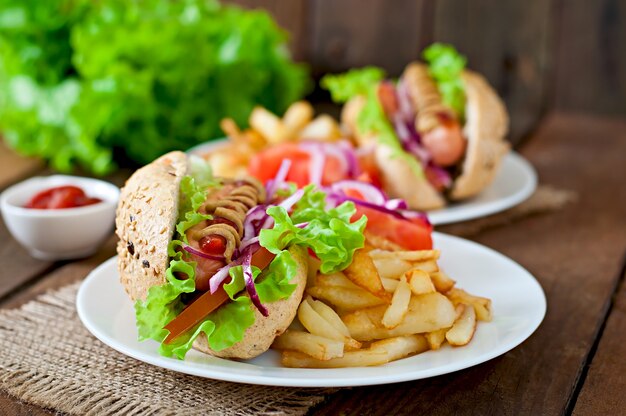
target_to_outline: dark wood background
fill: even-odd
[[[268,9],[283,27],[291,33],[291,48],[295,58],[309,63],[315,76],[328,72],[342,71],[351,67],[373,64],[383,67],[393,76],[399,75],[407,62],[417,58],[421,50],[433,41],[450,42],[469,58],[469,67],[484,74],[505,100],[512,118],[510,138],[516,144],[538,125],[539,121],[548,110],[555,110],[626,116],[626,0],[290,0],[231,0],[243,6]]]

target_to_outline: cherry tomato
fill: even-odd
[[[403,247],[408,250],[421,250],[432,249],[432,236],[431,238],[432,227],[423,220],[418,218],[410,220],[404,220],[374,209],[356,204],[356,212],[352,219],[356,220],[360,219],[363,215],[367,216],[368,220],[366,228],[367,231],[385,238]]]
[[[67,186],[61,186],[48,189],[41,192],[32,197],[30,201],[25,206],[26,208],[43,209],[60,209],[78,207],[95,204],[102,201],[100,199],[86,196],[83,190],[78,187],[69,185]]]

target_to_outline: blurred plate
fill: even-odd
[[[139,344],[135,327],[133,306],[119,282],[115,257],[105,262],[91,273],[81,285],[77,298],[77,308],[80,319],[90,332],[103,342],[119,352],[153,365],[179,372],[214,379],[243,383],[280,386],[315,387],[338,387],[382,384],[421,379],[449,373],[479,364],[505,353],[520,344],[532,334],[543,320],[546,310],[546,299],[540,286],[533,276],[514,261],[484,246],[456,237],[434,233],[435,246],[442,250],[440,266],[457,281],[458,286],[474,294],[491,298],[493,302],[494,319],[491,323],[480,322],[473,340],[466,347],[454,348],[447,345],[436,351],[430,351],[377,367],[329,369],[298,369],[281,367],[279,353],[271,350],[252,360],[234,361],[208,356],[194,350],[190,351],[184,361],[158,355],[158,343],[151,340]]]
[[[439,225],[460,222],[487,216],[510,208],[521,203],[533,194],[537,185],[537,175],[532,165],[516,152],[511,152],[504,157],[499,171],[491,185],[474,198],[451,204],[440,210],[428,211],[428,217],[433,225]],[[202,155],[214,150],[225,144],[228,139],[220,139],[215,141],[201,144],[192,148],[187,152],[195,154]]]

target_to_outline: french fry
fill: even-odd
[[[253,110],[250,116],[249,121],[250,126],[262,136],[269,144],[276,144],[287,140],[287,136],[288,132],[281,119],[264,108],[256,106]]]
[[[430,349],[435,350],[439,349],[445,341],[446,334],[450,328],[442,328],[442,329],[425,334],[426,341],[428,342]]]
[[[491,321],[492,317],[492,313],[491,300],[487,298],[472,295],[466,292],[464,289],[452,288],[445,295],[456,305],[463,303],[470,305],[474,308],[477,319],[483,321]]]
[[[369,349],[372,351],[384,351],[386,354],[389,361],[393,361],[412,355],[424,352],[429,349],[429,345],[425,337],[421,335],[410,335],[408,336],[396,337],[374,342],[371,345]]]
[[[421,270],[428,273],[434,273],[439,271],[439,268],[437,263],[436,260],[425,260],[427,261],[414,262],[410,263],[412,264],[411,268],[414,269]]]
[[[353,289],[337,286],[316,286],[305,289],[307,293],[315,298],[323,300],[332,305],[342,310],[348,311],[370,307],[385,304],[386,302],[379,298],[360,288]]]
[[[412,296],[409,303],[409,309],[401,323],[393,329],[385,328],[382,323],[382,319],[387,308],[383,306],[357,310],[346,314],[342,318],[349,330],[352,337],[359,341],[368,341],[392,337],[431,332],[452,326],[456,318],[456,314],[454,306],[446,297],[439,293],[431,293],[417,296]]]
[[[377,249],[385,250],[390,251],[398,250],[402,250],[401,246],[383,237],[365,230],[364,232],[364,236],[366,240],[367,244]]]
[[[352,263],[345,269],[343,271],[346,277],[355,284],[377,297],[378,297],[386,302],[390,302],[390,296],[385,290],[383,286],[377,269],[366,249],[360,249],[354,252]]]
[[[380,277],[382,278],[399,279],[406,272],[412,268],[411,263],[403,260],[395,259],[374,259],[373,261],[375,265]]]
[[[400,324],[408,311],[409,303],[411,296],[411,289],[404,276],[398,283],[398,285],[393,295],[391,303],[385,312],[381,321],[384,327],[390,329],[394,328]]]
[[[440,250],[428,250],[406,251],[398,250],[394,251],[390,251],[375,249],[370,251],[370,256],[374,259],[397,259],[415,262],[422,262],[430,260],[437,260],[440,255]]]
[[[305,299],[300,305],[297,312],[298,318],[304,327],[312,334],[342,342],[351,349],[356,349],[360,348],[361,344],[349,336],[344,335],[336,328],[327,321],[317,312],[313,308],[309,302]]]
[[[331,307],[322,302],[318,300],[314,300],[309,297],[306,300],[317,313],[330,324],[336,329],[345,337],[349,337],[350,334],[348,329],[339,316]]]
[[[324,361],[310,357],[304,354],[293,351],[284,351],[282,355],[282,364],[287,367],[306,368],[331,368],[371,366],[380,365],[428,350],[428,344],[423,336],[419,335],[412,335],[410,336],[396,337],[372,343],[370,348],[356,351],[345,352],[343,356]]]
[[[445,293],[452,289],[456,282],[449,277],[442,270],[437,272],[431,272],[430,277],[437,291],[441,293]]]
[[[399,280],[388,278],[381,277],[381,281],[386,291],[392,293],[396,290]]]
[[[298,137],[304,140],[333,141],[341,138],[342,134],[341,130],[337,122],[330,115],[321,115],[317,117],[307,125],[299,132]]]
[[[409,271],[405,274],[409,284],[411,292],[416,295],[419,295],[428,293],[432,293],[436,291],[434,286],[428,273],[421,270],[414,269]]]
[[[344,346],[343,342],[300,331],[288,330],[274,340],[272,347],[279,350],[290,350],[299,351],[319,360],[329,360],[333,358],[342,357],[344,354]]]
[[[329,274],[324,274],[318,273],[315,279],[315,285],[320,286],[336,286],[353,289],[362,289],[354,283],[347,278],[343,272],[337,272]]]
[[[246,142],[241,131],[235,122],[232,118],[225,118],[220,121],[220,127],[226,136],[235,142]]]
[[[384,364],[389,362],[387,353],[383,351],[358,350],[344,353],[343,357],[335,358],[326,361],[318,360],[300,352],[294,351],[283,351],[281,361],[283,366],[294,368],[335,368],[352,367],[375,366]]]
[[[313,108],[308,101],[299,101],[290,105],[283,117],[282,122],[288,132],[287,137],[290,140],[295,138],[302,129],[310,123],[313,118]]]
[[[474,308],[470,305],[458,304],[462,308],[462,312],[459,318],[455,322],[451,329],[446,334],[446,339],[450,345],[457,346],[462,346],[468,344],[471,340],[475,332],[476,326],[476,316]]]

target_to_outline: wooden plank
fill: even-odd
[[[308,51],[308,46],[307,41],[308,37],[307,14],[309,1],[305,0],[291,0],[287,1],[281,0],[229,0],[225,2],[236,4],[246,8],[265,9],[276,19],[277,23],[289,33],[289,45],[292,53],[295,60],[299,61],[305,59]]]
[[[624,116],[626,112],[626,54],[624,50],[626,43],[626,3],[622,1],[601,1],[591,2],[583,0],[560,1],[559,8],[560,28],[558,34],[558,48],[556,52],[556,66],[554,100],[554,105],[557,109],[605,113]]]
[[[626,122],[579,116],[557,116],[549,118],[523,150],[523,154],[533,162],[543,183],[578,192],[580,200],[559,212],[527,218],[509,226],[487,231],[477,238],[478,242],[494,248],[517,261],[535,275],[544,288],[548,301],[548,313],[538,331],[520,346],[500,357],[467,370],[425,380],[399,384],[342,390],[314,410],[314,414],[427,414],[434,415],[457,414],[486,414],[501,415],[524,414],[561,415],[569,406],[587,357],[605,317],[626,250],[626,188],[621,174],[626,146]],[[615,332],[617,340],[623,332]]]
[[[425,0],[396,0],[392,2],[381,0],[315,0],[312,5],[311,42],[311,51],[308,60],[312,66],[316,75],[326,72],[337,72],[366,65],[375,65],[383,67],[393,76],[399,75],[407,63],[417,58],[419,53],[431,36],[426,31],[430,28],[429,24],[422,25],[423,22],[430,22],[432,9]]]
[[[617,294],[597,349],[589,368],[584,384],[575,406],[573,414],[582,416],[592,414],[615,414],[626,409],[626,397],[623,393],[626,389],[626,347],[624,340],[624,334],[626,334],[626,270],[623,270],[621,288]]]
[[[9,148],[7,146],[0,137],[0,165],[3,169],[0,169],[0,190],[1,190],[18,181],[26,177],[31,176],[43,168],[44,164],[41,160],[33,158],[27,158],[19,155]]]
[[[514,144],[537,125],[544,113],[550,77],[551,38],[554,25],[552,18],[552,1],[534,0],[516,2],[457,0],[441,0],[436,3],[434,31],[434,40],[453,44],[468,57],[469,67],[483,74],[498,91],[505,101],[511,117],[510,138]]]
[[[3,221],[0,219],[0,257],[2,265],[0,268],[0,299],[6,296],[17,288],[46,272],[54,267],[54,263],[35,259],[31,257],[26,250],[17,243],[9,233]]]

